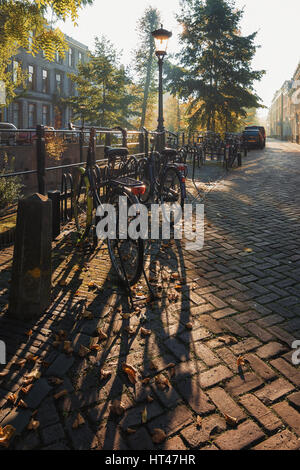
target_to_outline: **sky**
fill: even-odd
[[[299,25],[300,15],[300,0],[236,0],[236,6],[240,8],[244,7],[244,15],[241,25],[242,34],[246,35],[258,30],[256,44],[260,46],[253,61],[253,67],[258,70],[265,69],[267,73],[260,82],[255,84],[256,91],[265,106],[270,106],[274,94],[281,86],[285,80],[291,79],[300,59],[300,29]],[[68,35],[87,45],[91,49],[93,50],[94,38],[103,34],[113,43],[118,50],[122,50],[122,63],[129,64],[132,58],[132,52],[137,45],[138,39],[136,29],[138,20],[148,6],[156,7],[161,13],[164,27],[173,32],[173,36],[169,42],[169,52],[177,52],[179,48],[178,37],[180,30],[174,15],[180,12],[180,0],[94,0],[94,5],[86,7],[80,12],[76,27],[69,21],[65,23],[59,23],[59,27]],[[266,110],[260,111],[261,116],[266,115]]]

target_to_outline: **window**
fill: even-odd
[[[18,78],[18,74],[19,62],[17,60],[13,60],[13,82],[16,83]]]
[[[47,126],[48,124],[49,126],[49,106],[47,105],[43,105],[42,108],[42,124]]]
[[[33,66],[29,65],[28,68],[28,88],[32,90],[34,90],[35,86],[35,71]]]
[[[21,126],[20,123],[20,103],[16,102],[14,103],[13,104],[13,124],[18,128],[22,127]]]
[[[42,92],[44,93],[48,93],[49,89],[48,91],[48,71],[45,69],[43,69],[42,72]]]
[[[69,67],[74,67],[74,52],[72,48],[69,48],[69,61],[68,63]]]
[[[58,94],[61,94],[62,92],[62,74],[57,72],[56,75],[56,90]]]
[[[83,56],[81,52],[79,52],[78,55],[78,62],[83,62]]]
[[[64,58],[60,56],[58,51],[56,51],[55,54],[55,61],[60,64],[63,64],[64,60]]]
[[[35,127],[36,125],[36,105],[34,104],[29,104],[28,107],[28,127],[31,129]]]
[[[74,96],[75,94],[75,88],[74,83],[70,77],[69,79],[69,94],[70,96]]]

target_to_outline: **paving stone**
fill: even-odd
[[[259,428],[256,424],[251,421],[246,421],[238,426],[237,429],[227,431],[220,436],[215,439],[214,443],[222,450],[238,450],[247,449],[254,445],[258,441],[264,437],[264,434]]]
[[[238,396],[248,392],[256,389],[260,387],[263,383],[262,379],[255,374],[250,372],[246,372],[245,374],[233,377],[225,386],[225,391],[232,395]]]
[[[71,439],[73,448],[77,450],[89,450],[97,447],[98,443],[94,433],[86,422],[82,425],[81,425],[75,430],[72,426],[76,417],[76,414],[66,419],[66,427],[69,438]]]
[[[152,441],[151,436],[145,427],[141,427],[143,428],[138,429],[136,433],[130,435],[127,440],[128,443],[130,448],[134,450],[151,450],[155,448],[155,447]]]
[[[37,416],[36,414],[36,418],[40,423],[40,428],[42,428],[59,422],[59,417],[57,412],[56,409],[53,398],[48,397],[40,406],[39,405]]]
[[[63,377],[73,365],[75,359],[71,356],[69,357],[64,354],[60,354],[51,366],[47,369],[46,374],[48,376],[54,376]]]
[[[244,356],[247,361],[249,361],[252,370],[256,373],[266,381],[272,380],[276,378],[277,376],[276,372],[269,367],[266,363],[253,353],[251,353]]]
[[[193,416],[189,409],[184,405],[179,405],[173,410],[163,414],[163,415],[156,418],[151,421],[152,422],[147,423],[147,427],[151,435],[153,430],[157,428],[164,430],[167,436],[174,434],[189,424],[193,422]]]
[[[291,405],[295,407],[299,412],[300,410],[300,391],[298,392],[296,392],[288,396],[287,398]]]
[[[269,405],[288,394],[290,392],[294,390],[294,387],[288,382],[281,378],[280,378],[254,393],[264,404]]]
[[[231,347],[232,351],[237,355],[241,355],[253,350],[259,347],[262,344],[255,338],[249,338],[245,340],[240,342],[239,343],[232,346]]]
[[[220,363],[220,359],[206,346],[202,343],[199,342],[195,343],[194,348],[195,353],[205,364],[209,366],[213,366],[218,364]]]
[[[216,434],[220,434],[221,432],[226,430],[226,423],[225,419],[215,414],[206,418],[202,419],[201,427],[198,427],[194,424],[182,430],[180,433],[183,438],[188,444],[189,448],[196,449],[204,445],[213,438]]]
[[[260,358],[265,359],[270,359],[283,353],[287,351],[286,347],[281,344],[277,342],[271,342],[259,348],[256,352],[256,353]]]
[[[214,410],[215,409],[214,405],[210,403],[208,398],[206,394],[201,390],[201,382],[199,377],[195,380],[181,380],[176,383],[176,387],[180,394],[184,399],[193,410],[195,412],[199,414],[205,414]]]
[[[266,450],[270,451],[289,450],[298,450],[300,447],[300,440],[293,434],[289,430],[285,430],[273,436],[252,448],[255,450]]]
[[[299,437],[300,435],[300,415],[298,411],[297,411],[286,402],[281,402],[277,404],[276,404],[272,407],[273,409],[282,419]]]
[[[27,405],[31,408],[36,409],[45,398],[52,389],[53,388],[49,385],[47,380],[43,378],[40,378],[34,385],[25,399]]]
[[[259,400],[253,395],[249,394],[240,398],[240,403],[246,408],[250,415],[254,416],[256,420],[260,423],[260,425],[268,431],[273,432],[277,430],[278,428],[282,426],[282,421],[268,408]]]
[[[200,381],[201,385],[203,388],[207,388],[217,384],[231,377],[232,377],[232,372],[226,367],[222,365],[221,365],[201,373],[200,376]]]
[[[160,444],[159,447],[160,448],[166,451],[169,450],[187,450],[187,448],[180,437],[179,436],[175,436],[175,437],[169,439]]]
[[[7,425],[12,425],[16,430],[16,434],[21,434],[25,429],[29,423],[30,420],[32,415],[32,411],[28,410],[18,409],[16,409],[12,411],[1,421],[1,427],[3,428]]]
[[[189,359],[190,353],[188,347],[184,345],[178,341],[174,338],[171,338],[166,341],[165,342],[166,347],[171,351],[178,360],[183,361]]]
[[[159,416],[165,411],[157,401],[152,401],[154,402],[143,404],[137,405],[127,411],[121,419],[119,423],[122,429],[125,430],[129,427],[130,428],[142,425],[142,416],[146,408],[147,420],[148,422]]]
[[[299,369],[296,368],[296,366],[291,365],[283,359],[281,357],[270,362],[271,365],[278,370],[291,382],[295,385],[299,387],[300,387],[300,373]]]
[[[64,430],[61,424],[59,423],[46,427],[41,430],[41,433],[43,444],[47,446],[48,445],[61,440],[65,438],[65,435]]]
[[[220,412],[224,414],[224,413],[237,419],[238,423],[245,419],[246,415],[240,406],[220,387],[217,387],[212,389],[207,392],[212,402],[216,405]]]

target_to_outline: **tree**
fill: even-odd
[[[90,59],[87,63],[79,65],[79,70],[78,75],[74,74],[70,75],[77,88],[79,94],[63,101],[72,107],[75,119],[83,117],[90,123],[102,127],[111,127],[118,124],[127,127],[132,111],[131,107],[135,102],[136,98],[133,89],[133,85],[124,66],[119,65],[117,58],[119,55],[109,40],[103,36],[95,39],[95,53],[90,55]],[[131,93],[128,92],[131,86]]]
[[[145,10],[144,14],[139,20],[137,28],[140,46],[135,52],[134,59],[134,71],[136,72],[137,84],[143,89],[142,93],[140,127],[145,126],[147,115],[147,111],[153,107],[154,96],[156,95],[157,89],[156,81],[155,79],[157,68],[155,57],[155,45],[151,32],[157,29],[160,23],[160,12],[151,6]]]
[[[13,80],[14,71],[10,68],[12,57],[17,54],[19,48],[24,48],[28,52],[34,55],[39,51],[43,50],[46,58],[53,61],[57,50],[62,57],[67,49],[63,33],[57,28],[53,28],[56,19],[60,19],[65,20],[69,18],[75,23],[80,8],[87,4],[91,4],[94,0],[0,0],[0,82],[3,82],[6,88],[6,105],[16,96],[14,91],[24,80],[20,73],[17,80]],[[46,16],[50,11],[52,15],[51,22],[47,21]]]
[[[177,55],[178,63],[169,70],[169,84],[172,92],[189,101],[188,111],[190,115],[189,124],[191,128],[195,128],[199,125],[213,131],[220,125],[226,129],[237,120],[247,114],[246,108],[257,108],[261,106],[259,97],[255,94],[253,84],[262,77],[264,71],[256,71],[251,69],[251,62],[258,46],[254,43],[257,32],[247,36],[242,36],[239,27],[243,14],[243,10],[236,9],[233,0],[181,0],[181,14],[177,18],[183,29],[181,36],[181,52]]]

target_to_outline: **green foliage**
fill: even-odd
[[[246,108],[260,108],[259,97],[254,93],[253,83],[261,78],[264,72],[251,70],[251,62],[258,47],[254,44],[256,33],[246,36],[242,36],[239,29],[239,25],[244,11],[236,9],[233,1],[227,0],[182,0],[181,5],[182,9],[181,14],[177,19],[182,26],[181,43],[181,52],[177,55],[178,65],[169,65],[168,75],[170,90],[188,101],[189,124],[192,129],[200,126],[214,131],[220,122],[224,126],[234,123],[238,118],[247,114]]]
[[[58,18],[64,20],[71,18],[75,24],[79,9],[88,3],[92,3],[92,0],[1,0],[0,5],[0,81],[3,81],[6,87],[7,100],[6,105],[16,96],[14,89],[24,83],[24,77],[20,78],[20,82],[13,82],[10,68],[12,57],[17,54],[18,50],[22,48],[33,55],[42,50],[44,51],[45,58],[51,61],[54,60],[56,51],[62,56],[64,56],[67,46],[64,39],[64,35],[58,28],[54,29],[52,25]],[[51,26],[45,18],[46,14],[50,9],[52,16]]]
[[[133,88],[128,73],[124,67],[119,65],[117,58],[118,54],[111,42],[104,37],[95,39],[95,53],[91,54],[89,62],[79,65],[79,71],[78,75],[72,74],[70,76],[76,86],[78,92],[78,96],[74,96],[63,101],[72,107],[75,119],[79,119],[83,118],[90,123],[102,127],[111,127],[118,124],[126,127],[130,125],[129,119],[132,114],[132,110],[136,100],[136,96],[128,91]]]
[[[157,66],[155,54],[155,45],[151,32],[157,29],[160,23],[160,12],[155,8],[150,7],[145,10],[143,15],[138,22],[137,29],[140,47],[134,51],[134,65],[135,79],[142,92],[140,103],[141,108],[140,127],[144,126],[147,119],[149,120],[150,116],[146,114],[151,112],[157,92],[157,82],[156,78],[157,72]]]
[[[22,185],[18,177],[10,177],[8,178],[0,178],[0,211],[6,208],[10,205],[16,202],[16,201],[20,195],[21,191]],[[14,160],[9,164],[7,155],[5,153],[0,164],[0,175],[7,173],[14,172]]]

